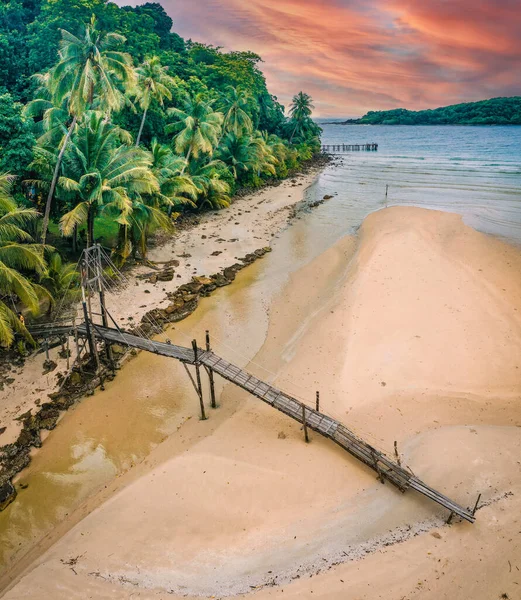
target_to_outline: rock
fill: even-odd
[[[0,511],[3,511],[15,498],[17,494],[14,487],[10,481],[6,481],[0,485]]]
[[[155,272],[154,274],[150,276],[147,280],[149,283],[154,284],[156,283],[158,279],[158,276]]]
[[[208,285],[212,285],[214,282],[209,278],[205,276],[193,276],[192,281],[198,284],[202,284],[203,286]]]
[[[82,379],[81,374],[77,371],[73,371],[70,376],[69,381],[72,385],[79,385],[82,383]]]
[[[278,439],[286,439],[286,434],[282,431],[281,430],[278,434]]]
[[[431,531],[431,535],[437,539],[441,539],[442,537],[440,533],[436,531],[432,532]]]
[[[211,278],[216,287],[222,287],[230,284],[232,282],[226,278],[222,273],[218,273],[213,275],[212,274]]]
[[[0,427],[0,435],[4,433],[6,431],[6,427]]]
[[[333,198],[333,196],[331,195],[324,195],[323,198],[323,200],[327,200]]]
[[[174,271],[171,267],[160,272],[157,276],[158,280],[163,282],[172,280],[174,276]]]
[[[44,372],[43,370],[43,375],[44,375],[56,369],[57,365],[58,364],[54,361],[50,360],[45,360],[43,364]]]
[[[219,251],[217,250],[213,252],[212,251],[211,256],[217,256],[221,254],[222,252],[223,251]]]

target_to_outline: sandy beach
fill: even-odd
[[[318,170],[313,168],[310,173],[297,175],[275,187],[268,187],[253,194],[236,199],[230,208],[222,211],[206,213],[198,225],[165,240],[151,249],[148,259],[158,262],[159,268],[165,262],[175,259],[179,262],[174,279],[153,284],[140,277],[152,271],[148,266],[138,266],[125,274],[126,280],[123,290],[107,295],[108,308],[117,316],[122,327],[131,328],[149,309],[165,307],[169,302],[167,295],[181,285],[190,281],[193,275],[207,275],[215,273],[237,262],[237,258],[268,245],[273,237],[287,224],[293,207],[303,199],[304,192],[316,177]],[[48,399],[47,395],[58,389],[58,374],[66,374],[66,360],[58,356],[58,348],[50,351],[50,359],[58,364],[56,369],[46,374],[44,368],[45,354],[41,353],[26,360],[23,366],[13,366],[4,375],[5,382],[0,391],[0,426],[7,428],[0,436],[0,445],[12,443],[17,439],[23,423],[15,419]]]
[[[396,440],[402,461],[427,483],[468,507],[482,494],[476,523],[444,524],[448,515],[434,504],[410,492],[404,495],[376,481],[374,473],[316,433],[306,445],[299,425],[231,385],[219,386],[219,408],[208,421],[198,421],[195,402],[179,401],[175,407],[175,424],[144,460],[113,481],[64,520],[54,534],[11,569],[3,584],[11,580],[5,599],[232,597],[249,592],[255,598],[273,597],[373,599],[433,598],[469,599],[516,598],[520,594],[521,424],[521,253],[519,249],[465,226],[458,215],[410,207],[393,207],[369,215],[355,238],[349,235],[291,274],[269,306],[256,334],[263,340],[253,362],[241,365],[312,405],[316,388],[321,391],[321,408],[390,454]],[[152,381],[167,367],[158,357],[141,355],[124,367],[116,380],[88,402],[128,402],[140,377]],[[225,239],[237,237],[229,213],[222,213],[220,225],[204,223],[200,225]],[[172,251],[177,254],[203,252],[191,233]],[[268,225],[260,240],[242,241],[236,255],[264,244],[273,231]],[[218,297],[197,317],[200,329],[211,325]],[[198,274],[216,270],[217,264],[198,259]],[[191,322],[175,326],[178,333],[190,333]],[[248,287],[247,271],[237,285]],[[150,396],[163,392],[152,386]]]

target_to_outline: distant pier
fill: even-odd
[[[346,144],[326,145],[322,145],[322,152],[330,154],[340,154],[353,151],[378,151],[378,143],[365,143],[363,144]]]

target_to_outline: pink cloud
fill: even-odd
[[[399,106],[416,109],[521,92],[517,74],[521,53],[521,17],[518,0],[342,0],[195,0],[189,3],[170,0],[159,0],[174,20],[174,29],[185,37],[235,50],[251,50],[260,54],[265,61],[263,67],[270,89],[283,102],[287,104],[293,94],[303,89],[313,96],[319,113],[323,116],[360,114],[369,110],[393,108]]]

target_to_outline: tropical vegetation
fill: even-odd
[[[503,97],[475,102],[464,103],[432,109],[417,111],[412,111],[402,108],[385,111],[370,111],[359,119],[352,119],[345,122],[347,124],[415,125],[521,125],[521,96]]]
[[[53,306],[53,301],[73,297],[79,281],[74,264],[83,248],[99,241],[113,249],[114,260],[122,264],[130,258],[146,259],[150,236],[159,230],[174,231],[176,219],[185,212],[226,209],[240,187],[254,189],[271,180],[286,177],[320,151],[320,128],[312,121],[313,100],[302,91],[296,94],[287,112],[268,90],[258,55],[250,52],[231,52],[183,39],[172,30],[173,23],[159,3],[148,3],[135,7],[120,7],[106,0],[6,0],[0,7],[0,174],[0,241],[0,345],[10,346],[16,338],[30,340],[22,318]]]

